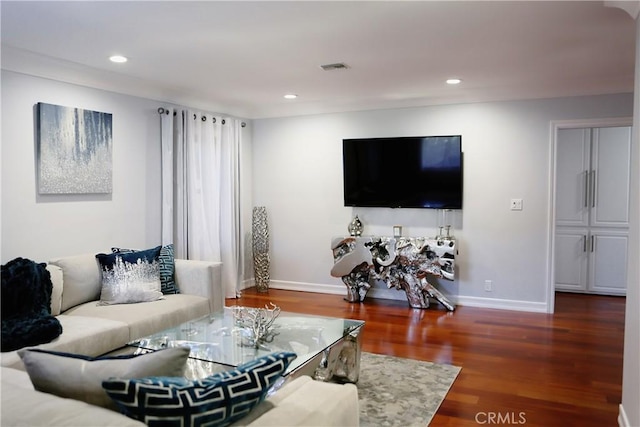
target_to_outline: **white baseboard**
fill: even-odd
[[[270,288],[296,291],[311,292],[331,294],[346,295],[346,288],[344,285],[328,284],[323,284],[299,282],[276,280],[270,280]]]
[[[449,298],[454,304],[473,307],[498,309],[519,311],[547,313],[547,308],[546,303],[542,302],[534,302],[515,300],[495,299],[475,297],[455,296],[449,296]],[[275,280],[271,280],[270,287],[276,289],[333,294],[346,296],[346,287],[341,284],[323,284]],[[367,294],[367,298],[385,297],[383,294],[377,295],[374,288]],[[404,292],[398,291],[398,297],[388,297],[385,299],[394,299],[405,300]]]
[[[627,417],[626,413],[622,404],[619,405],[619,410],[618,423],[619,427],[631,427],[631,425]]]
[[[543,302],[534,302],[518,300],[497,299],[474,297],[458,296],[457,299],[457,304],[465,306],[508,310],[532,312],[548,313],[547,304]],[[455,300],[456,298],[452,298],[450,299]]]

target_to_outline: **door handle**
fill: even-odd
[[[595,247],[595,240],[593,235],[591,235],[590,237],[591,243],[590,241],[591,245],[590,250],[593,254]]]
[[[591,173],[591,201],[592,207],[595,207],[596,203],[596,199],[595,201],[596,195],[596,172],[594,169]]]
[[[584,174],[584,207],[586,208],[588,207],[589,189],[589,171],[585,171]]]
[[[587,253],[587,235],[584,235],[583,238],[583,252]]]

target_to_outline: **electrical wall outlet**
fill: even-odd
[[[510,208],[512,211],[517,210],[519,210],[518,211],[523,209],[523,200],[521,199],[511,199]]]
[[[485,280],[484,285],[484,290],[487,292],[492,292],[492,281],[490,280]]]

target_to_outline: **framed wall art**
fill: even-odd
[[[37,146],[38,190],[39,194],[107,194],[112,192],[112,114],[43,103],[37,103]]]

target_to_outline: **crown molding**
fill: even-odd
[[[607,7],[614,7],[619,8],[623,10],[629,14],[633,19],[637,19],[638,15],[640,11],[640,1],[632,0],[634,1],[604,1],[604,5]]]

